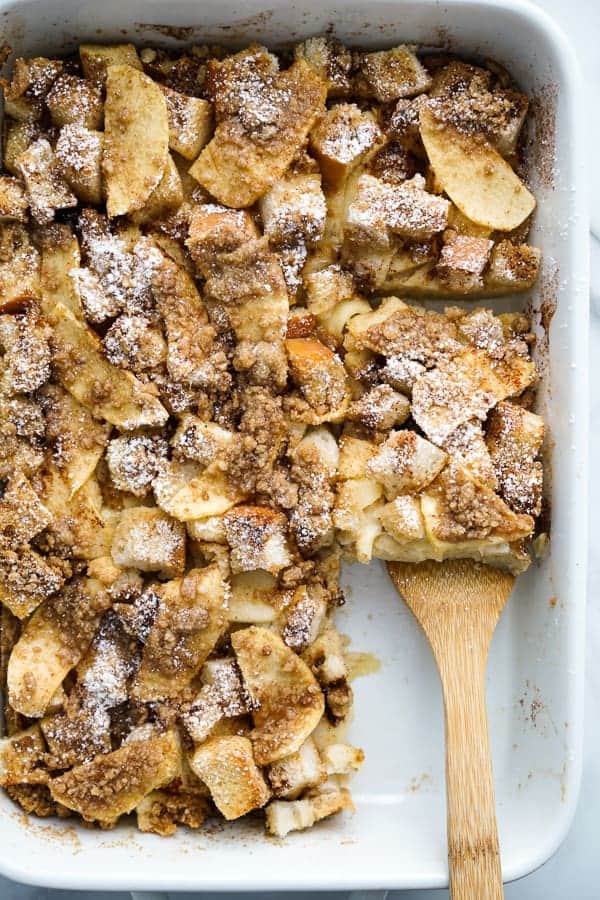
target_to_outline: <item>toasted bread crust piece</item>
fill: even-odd
[[[237,209],[251,206],[282,175],[303,143],[317,117],[323,110],[327,88],[308,63],[300,59],[289,69],[279,74],[265,91],[265,103],[272,112],[272,118],[266,130],[253,131],[238,118],[229,118],[218,124],[213,138],[204,149],[190,170],[190,174],[220,202]]]

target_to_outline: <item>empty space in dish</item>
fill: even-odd
[[[539,205],[530,242],[541,247],[544,259],[541,280],[531,300],[538,324],[543,378],[538,401],[550,429],[547,457],[551,470],[552,540],[549,555],[520,578],[494,638],[488,672],[488,703],[504,876],[519,877],[545,860],[564,836],[576,803],[580,770],[586,529],[587,229],[582,162],[582,98],[571,53],[541,12],[508,1],[492,7],[474,2],[385,2],[293,5],[248,3],[136,0],[128,3],[57,0],[0,3],[3,38],[18,55],[61,55],[85,41],[170,45],[217,41],[237,48],[255,40],[277,47],[330,29],[349,45],[380,48],[408,40],[478,58],[492,57],[505,66],[535,102],[529,177]],[[377,672],[355,680],[355,712],[347,737],[366,751],[366,763],[352,784],[357,811],[280,842],[265,838],[258,822],[209,833],[181,833],[167,840],[121,827],[111,833],[93,832],[64,823],[26,819],[4,794],[0,800],[1,830],[0,871],[19,880],[70,888],[273,889],[440,886],[446,882],[446,864],[442,702],[433,660],[418,627],[395,593],[380,562],[346,567],[342,581],[349,600],[337,617],[339,629],[352,637],[352,650],[372,653],[382,664]],[[539,321],[557,302],[549,347]],[[493,301],[495,310],[521,307],[519,301]]]

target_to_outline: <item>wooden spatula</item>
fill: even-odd
[[[445,709],[447,821],[450,888],[452,900],[498,900],[503,897],[503,890],[495,809],[494,790],[485,701],[485,670],[490,643],[496,625],[513,587],[514,575],[470,560],[452,560],[441,563],[425,562],[420,564],[388,563],[388,569],[393,582],[424,631],[433,651],[442,682]]]

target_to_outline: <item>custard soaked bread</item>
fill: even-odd
[[[521,314],[495,314],[486,306],[418,305],[409,298],[464,299],[525,291],[535,282],[541,257],[526,241],[535,200],[523,181],[519,147],[528,103],[496,66],[487,70],[450,57],[421,57],[411,45],[362,54],[328,38],[315,36],[281,58],[258,44],[232,54],[219,47],[195,46],[182,53],[127,45],[85,45],[68,60],[20,59],[5,87],[4,173],[0,177],[0,429],[0,670],[4,688],[6,733],[0,742],[0,781],[14,801],[37,815],[75,816],[106,829],[131,812],[141,830],[163,835],[264,809],[267,830],[280,837],[353,807],[347,778],[363,764],[363,751],[347,743],[340,728],[353,707],[347,641],[335,628],[340,562],[470,557],[520,573],[529,565],[528,545],[541,510],[543,421],[533,410],[536,378],[529,318]]]

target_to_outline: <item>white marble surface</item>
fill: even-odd
[[[600,458],[600,391],[594,389],[600,382],[600,167],[597,162],[597,149],[600,144],[600,118],[598,111],[600,100],[600,0],[545,0],[537,3],[553,15],[570,37],[578,52],[589,96],[589,110],[595,110],[595,122],[590,123],[590,146],[595,164],[592,168],[592,217],[598,240],[591,239],[593,312],[591,323],[591,428],[590,537],[587,663],[586,676],[586,729],[582,789],[574,824],[564,844],[552,859],[537,872],[506,887],[506,900],[597,900],[600,896],[600,848],[598,842],[600,827],[600,558],[594,551],[600,531],[600,470],[595,470],[594,462]],[[106,894],[57,891],[21,886],[0,877],[0,900],[129,900],[130,895],[123,893]],[[443,900],[447,891],[390,892],[388,900]],[[310,896],[324,900],[343,898],[344,894],[289,894],[285,896],[306,900]],[[202,895],[180,894],[178,900],[191,900]],[[246,894],[246,900],[257,899],[266,895]],[[275,900],[284,894],[274,893],[267,896]],[[236,895],[217,895],[223,900],[228,900]]]

